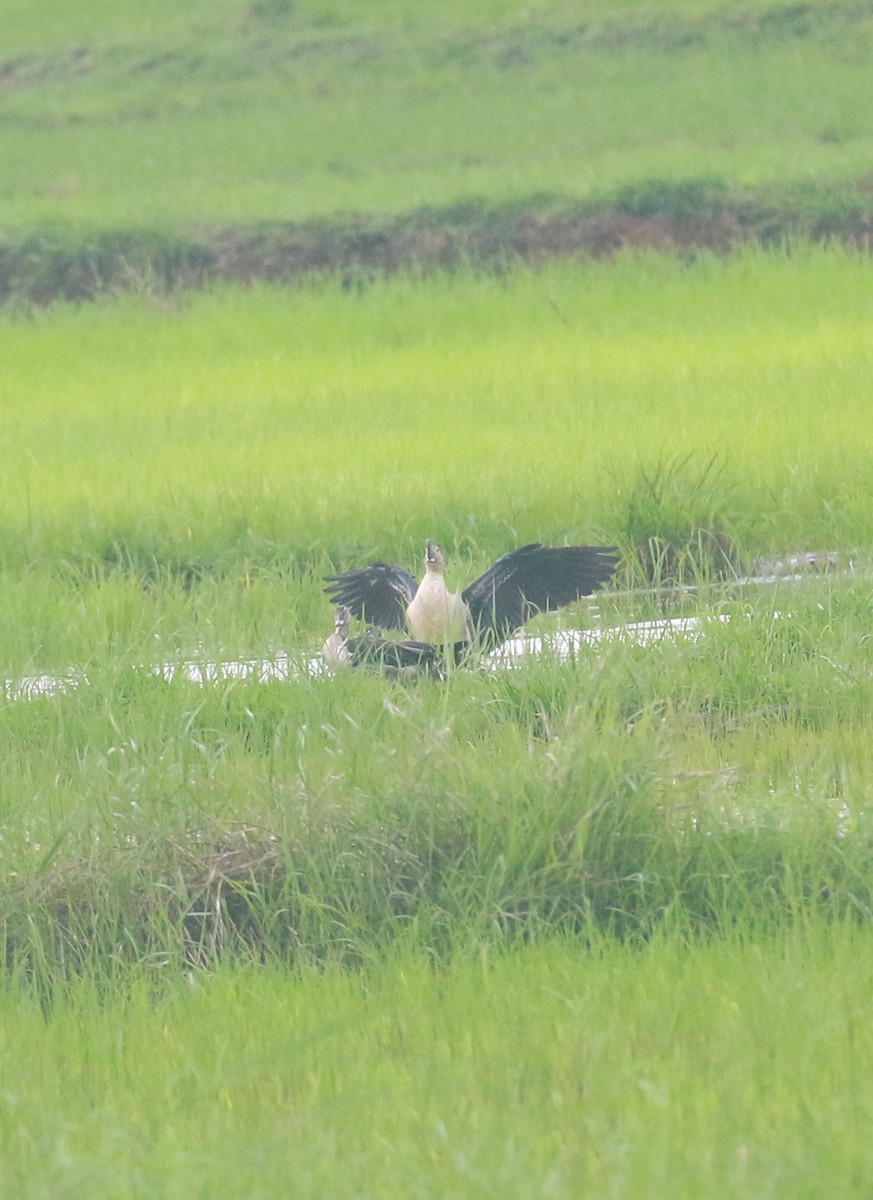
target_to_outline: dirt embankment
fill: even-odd
[[[848,196],[826,193],[772,197],[730,194],[723,185],[709,180],[652,181],[626,188],[602,204],[545,197],[496,206],[471,201],[440,209],[425,208],[390,217],[351,214],[328,219],[219,228],[199,226],[172,232],[139,229],[88,231],[60,225],[0,239],[0,305],[33,306],[60,300],[81,302],[123,290],[162,294],[224,281],[298,283],[326,276],[340,277],[347,286],[364,286],[371,277],[403,271],[422,272],[470,267],[502,271],[517,263],[536,267],[551,260],[575,256],[601,260],[626,249],[690,255],[701,252],[725,254],[744,244],[781,245],[798,238],[836,241],[867,252],[873,237],[873,183],[864,180]]]

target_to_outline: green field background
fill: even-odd
[[[92,225],[175,225],[295,219],[344,211],[397,212],[474,196],[494,202],[548,192],[584,197],[648,178],[717,177],[733,184],[840,187],[868,176],[873,138],[866,96],[872,22],[868,5],[824,0],[804,5],[606,4],[599,2],[466,5],[281,3],[276,0],[173,4],[152,0],[135,8],[112,2],[62,6],[58,12],[12,0],[4,6],[5,73],[2,91],[0,221],[13,228],[39,221],[69,221]]]
[[[5,470],[2,484],[4,556],[101,553],[115,544],[165,560],[186,553],[207,563],[231,552],[261,559],[280,543],[305,561],[311,555],[415,554],[427,535],[487,557],[509,541],[622,537],[628,530],[628,501],[640,471],[653,475],[667,463],[684,476],[692,507],[694,481],[715,458],[722,478],[703,502],[755,551],[862,546],[870,519],[870,319],[873,302],[866,259],[800,246],[793,254],[750,252],[726,262],[712,259],[686,264],[652,256],[605,265],[561,264],[536,273],[377,282],[357,292],[330,285],[306,292],[275,289],[229,290],[167,306],[129,299],[3,323]]]

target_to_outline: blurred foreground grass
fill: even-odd
[[[873,1174],[867,1131],[873,1108],[873,1048],[866,1014],[873,972],[870,934],[858,928],[814,925],[765,943],[736,939],[692,946],[670,936],[635,950],[606,940],[583,946],[563,941],[498,955],[483,949],[445,970],[422,955],[403,952],[362,972],[293,975],[268,967],[220,971],[156,988],[121,982],[107,995],[80,979],[47,1015],[35,1002],[0,991],[4,1072],[0,1181],[6,1194],[31,1198],[73,1191],[95,1197],[324,1197],[549,1196],[568,1200],[586,1189],[605,1196],[658,1200],[666,1193],[735,1197],[862,1197]]]

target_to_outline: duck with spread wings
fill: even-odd
[[[486,572],[458,593],[449,592],[445,581],[446,557],[434,542],[427,541],[424,561],[425,573],[420,583],[407,570],[382,562],[327,577],[325,591],[335,603],[347,607],[353,615],[383,630],[406,630],[417,642],[453,646],[456,658],[470,643],[487,652],[502,643],[536,613],[556,610],[596,591],[612,578],[618,563],[617,548],[590,546],[551,547],[535,542],[504,554]]]

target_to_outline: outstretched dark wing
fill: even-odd
[[[323,590],[337,604],[346,605],[355,616],[383,629],[405,629],[405,609],[416,593],[418,585],[413,576],[396,566],[380,562],[367,567],[325,577],[328,584]]]
[[[618,562],[618,551],[611,547],[549,547],[535,542],[503,555],[488,571],[464,589],[462,596],[469,608],[478,639],[486,646],[498,645],[537,612],[555,610],[593,592],[612,577]]]

